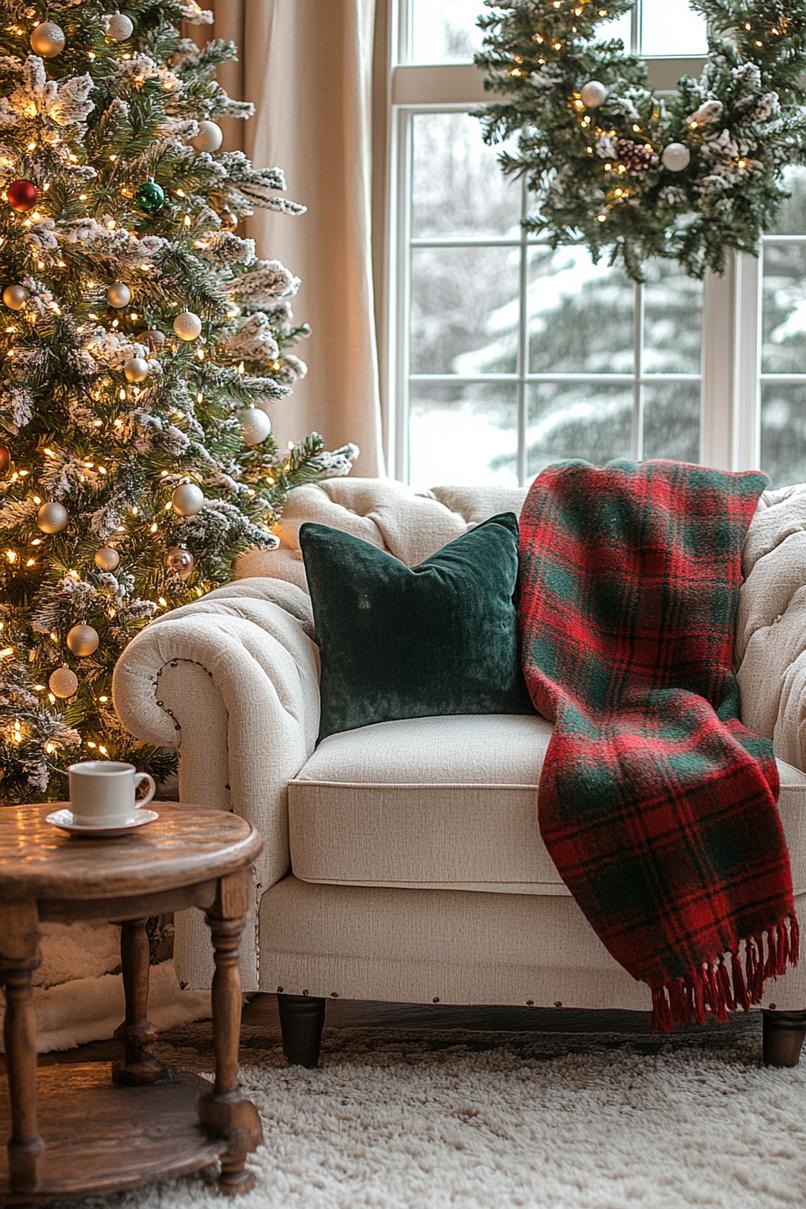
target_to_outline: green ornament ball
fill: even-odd
[[[149,214],[157,213],[163,206],[165,201],[165,193],[162,187],[154,181],[147,181],[140,186],[136,195],[136,202],[140,209]]]

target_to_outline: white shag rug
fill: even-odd
[[[253,1191],[233,1203],[243,1209],[510,1209],[802,1209],[806,1203],[806,1065],[793,1070],[764,1069],[760,1063],[760,1021],[757,1016],[692,1037],[662,1039],[609,1035],[437,1032],[371,1029],[326,1031],[321,1067],[314,1071],[285,1067],[278,1040],[244,1026],[242,1082],[262,1113],[266,1142],[250,1163],[258,1179]],[[108,1198],[82,1201],[90,1209],[223,1209],[215,1188],[198,1176]],[[165,1047],[171,1060],[192,1065],[210,1025],[178,1029]]]

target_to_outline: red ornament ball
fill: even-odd
[[[9,467],[11,460],[11,452],[8,446],[4,444],[0,444],[0,473],[4,473]]]
[[[15,211],[23,213],[32,209],[38,198],[38,187],[32,182],[25,179],[18,179],[7,187],[7,199],[9,204]]]

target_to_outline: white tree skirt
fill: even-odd
[[[239,1209],[508,1209],[801,1209],[806,1201],[806,1069],[768,1070],[761,1067],[759,1017],[691,1039],[601,1038],[556,1035],[387,1032],[382,1029],[327,1032],[320,1070],[285,1067],[277,1040],[249,1027],[247,1014],[242,1047],[242,1083],[261,1111],[267,1141],[251,1162],[258,1181],[254,1190],[238,1201]],[[107,1209],[220,1209],[223,1204],[215,1189],[198,1176],[82,1204]],[[209,1037],[209,1025],[191,1025],[173,1035],[165,1056],[172,1062],[193,1062]]]
[[[110,1039],[114,1030],[123,1018],[124,1000],[121,976],[112,972],[120,967],[120,929],[115,925],[76,923],[71,925],[48,924],[43,927],[40,947],[43,961],[34,975],[34,1002],[37,1020],[37,1048],[40,1053],[67,1049],[90,1041]],[[164,1029],[204,1018],[210,1015],[209,992],[181,990],[171,961],[151,968],[148,1018],[157,1029]],[[0,997],[0,1025],[4,1014],[4,1006]],[[0,1053],[3,1047],[0,1027]]]

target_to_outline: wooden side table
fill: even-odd
[[[158,821],[118,839],[69,838],[44,820],[58,804],[0,808],[0,979],[6,998],[4,1033],[8,1079],[8,1109],[0,1106],[0,1128],[9,1139],[6,1154],[0,1153],[0,1205],[33,1205],[64,1197],[124,1190],[159,1178],[192,1172],[221,1160],[220,1188],[230,1194],[250,1187],[245,1159],[263,1137],[257,1111],[238,1085],[238,1055],[242,997],[239,968],[240,938],[250,910],[250,866],[262,848],[262,840],[242,818],[224,811],[160,802]],[[121,950],[126,1016],[115,1035],[121,1041],[121,1059],[111,1068],[102,1062],[44,1068],[37,1082],[36,1031],[31,978],[40,961],[38,942],[40,921],[95,920],[122,922]],[[145,927],[148,916],[193,907],[203,910],[210,929],[215,961],[212,996],[215,1081],[164,1068],[152,1049],[155,1034],[147,1019],[149,950]]]

